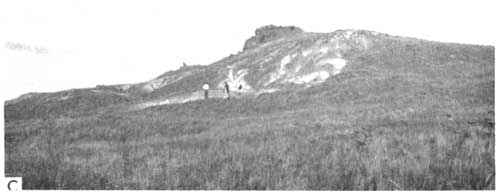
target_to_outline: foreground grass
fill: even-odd
[[[463,119],[444,119],[416,114],[410,117],[387,117],[365,122],[338,123],[334,120],[347,110],[304,111],[289,115],[284,113],[225,118],[212,116],[191,118],[184,115],[168,119],[159,114],[131,114],[119,117],[107,116],[74,119],[62,118],[46,121],[37,121],[24,125],[14,124],[6,126],[6,165],[7,173],[23,177],[23,189],[199,189],[274,190],[278,189],[309,190],[424,190],[447,189],[495,189],[494,142],[494,131],[491,122],[482,117]]]

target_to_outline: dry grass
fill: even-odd
[[[41,122],[38,129],[31,129],[32,124],[20,130],[27,135],[32,131],[41,131],[38,136],[26,135],[27,139],[6,141],[17,145],[7,150],[6,166],[7,172],[24,177],[24,189],[227,189],[248,190],[252,189],[337,190],[397,190],[474,189],[495,189],[494,142],[494,130],[485,120],[466,121],[462,120],[454,121],[415,116],[410,120],[381,119],[377,122],[363,123],[337,124],[325,118],[321,120],[316,116],[306,117],[313,112],[304,111],[295,115],[279,114],[221,119],[210,117],[200,117],[194,120],[184,116],[166,120],[160,113],[155,115],[133,114],[121,117],[89,118],[85,120],[58,119],[54,121]],[[341,117],[339,110],[330,110],[322,113],[331,117]],[[8,126],[7,133],[16,131]]]

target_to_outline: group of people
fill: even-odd
[[[209,82],[205,82],[203,86],[202,87],[203,91],[204,89],[204,98],[206,101],[209,97],[209,93],[210,87],[208,83]],[[230,89],[229,85],[227,81],[225,81],[224,84],[224,90],[226,95],[226,99],[229,100],[231,96],[230,95]],[[239,85],[238,90],[242,90],[242,85]]]

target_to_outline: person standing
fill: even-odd
[[[210,87],[209,86],[208,82],[205,82],[205,83],[202,87],[204,91],[204,99],[207,100],[209,96],[208,95]]]
[[[229,83],[228,85],[227,81],[224,82],[225,86],[225,90],[227,95],[227,100],[231,99],[230,98],[230,94]]]

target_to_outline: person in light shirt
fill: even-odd
[[[202,87],[204,91],[204,99],[207,100],[208,98],[208,94],[210,87],[208,83],[209,82],[205,82],[205,83]]]

